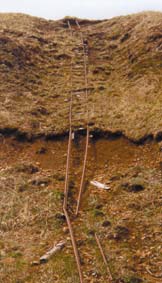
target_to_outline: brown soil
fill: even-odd
[[[107,282],[106,272],[93,235],[93,231],[97,231],[108,259],[112,274],[115,282],[145,282],[150,283],[161,282],[147,273],[146,266],[155,274],[160,274],[161,250],[161,195],[162,177],[161,165],[162,159],[158,144],[150,141],[144,145],[136,145],[123,138],[111,140],[103,139],[96,140],[92,138],[90,143],[86,177],[87,183],[83,196],[80,215],[79,219],[73,219],[73,225],[80,252],[84,274],[85,282]],[[0,261],[0,282],[19,282],[23,283],[50,282],[78,282],[78,276],[69,236],[66,231],[66,224],[62,216],[62,206],[67,146],[67,139],[51,141],[39,140],[32,143],[21,143],[12,138],[7,138],[1,142],[0,149],[1,168],[0,175],[0,182],[1,186],[0,195],[1,238],[0,243],[1,250]],[[85,142],[83,137],[78,137],[73,146],[71,164],[70,191],[69,196],[71,211],[75,209],[76,201],[82,166],[84,146]],[[66,248],[58,255],[50,260],[47,264],[39,266],[32,266],[32,262],[36,260],[62,238],[67,240]],[[110,191],[104,191],[93,187],[89,184],[89,180],[96,180],[110,185]],[[142,190],[130,190],[131,186],[141,184]]]

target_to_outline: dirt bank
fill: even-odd
[[[92,139],[90,143],[86,177],[87,183],[82,201],[80,216],[78,220],[73,219],[73,225],[81,257],[84,274],[85,282],[106,282],[107,279],[105,269],[93,236],[93,230],[98,232],[110,265],[111,271],[115,282],[133,283],[138,282],[156,283],[161,281],[147,273],[146,266],[155,274],[160,274],[161,221],[161,196],[162,176],[161,165],[162,159],[158,144],[153,142],[146,143],[144,146],[132,144],[126,139],[121,138],[113,140],[100,139],[96,140]],[[32,143],[20,142],[12,138],[7,138],[0,145],[0,158],[1,162],[0,177],[0,230],[1,236],[0,245],[1,249],[0,258],[0,282],[11,283],[15,282],[28,283],[45,282],[74,283],[79,282],[70,241],[66,229],[66,225],[62,212],[62,207],[67,146],[67,139],[55,141],[38,140]],[[82,168],[84,145],[84,138],[80,138],[73,143],[70,180],[70,193],[69,197],[71,209],[75,209],[79,182]],[[31,263],[37,259],[61,239],[67,239],[67,244],[65,249],[44,266],[32,266]],[[103,191],[89,185],[89,180],[96,180],[110,185],[110,191]]]

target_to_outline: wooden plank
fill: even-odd
[[[109,190],[110,188],[110,187],[97,181],[90,181],[90,184],[100,189]]]
[[[54,247],[41,257],[40,258],[40,264],[42,264],[48,262],[51,257],[58,252],[62,250],[65,246],[65,241],[62,241],[58,243],[59,244],[54,245]]]

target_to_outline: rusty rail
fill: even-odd
[[[106,267],[109,279],[109,282],[112,282],[113,280],[110,269],[108,265],[108,263],[105,255],[101,244],[99,239],[96,233],[95,234],[95,238],[101,254],[105,265]]]
[[[65,215],[68,227],[70,234],[72,244],[75,257],[76,262],[79,275],[80,283],[83,283],[83,276],[81,268],[80,258],[78,250],[75,239],[73,230],[70,219],[69,215],[66,208],[63,205],[63,210]]]
[[[85,175],[87,159],[88,154],[89,136],[89,124],[88,101],[88,83],[87,68],[86,53],[84,40],[82,31],[78,21],[76,19],[76,24],[80,32],[81,39],[83,47],[84,65],[84,72],[85,86],[85,90],[86,108],[86,112],[87,118],[86,116],[87,121],[87,125],[86,142],[84,158],[83,167],[82,173],[81,180],[78,197],[77,202],[76,212],[76,216],[78,215],[81,201],[81,198],[84,186]]]
[[[66,170],[65,182],[64,197],[64,208],[67,208],[68,195],[69,187],[69,177],[70,159],[71,152],[72,136],[72,107],[73,101],[72,84],[72,75],[70,77],[71,90],[70,93],[69,113],[69,132],[68,149],[67,153]],[[70,70],[70,74],[72,74],[73,65],[72,59],[71,58]],[[72,37],[72,31],[71,26],[69,21],[68,20],[68,25],[70,32],[70,33]]]
[[[64,194],[63,211],[65,215],[69,231],[74,253],[78,271],[80,282],[81,283],[83,283],[83,276],[81,268],[80,258],[75,238],[70,218],[68,212],[67,207],[68,201],[69,183],[69,177],[70,159],[71,152],[72,136],[72,105],[73,101],[72,86],[72,75],[73,63],[71,59],[71,92],[70,96],[69,115],[69,132],[68,149],[67,153],[66,172],[65,181]],[[68,26],[72,37],[72,31],[71,26],[69,21],[68,22]]]
[[[69,108],[69,135],[67,155],[66,168],[65,186],[64,190],[64,194],[63,211],[65,215],[68,227],[70,234],[72,244],[76,262],[80,281],[80,283],[83,283],[83,274],[82,272],[80,258],[75,238],[70,218],[68,212],[68,200],[69,184],[69,180],[70,158],[71,154],[72,136],[72,114],[73,98],[73,94],[72,90],[73,86],[72,76],[73,66],[73,62],[71,58],[71,63],[70,72],[71,76],[70,80],[71,84],[70,101]],[[87,128],[86,131],[86,141],[84,157],[82,173],[78,196],[76,210],[75,214],[78,215],[81,201],[82,194],[84,186],[87,158],[88,154],[89,138],[90,134],[89,127],[89,123],[88,100],[88,77],[87,62],[86,53],[85,42],[81,28],[78,21],[76,20],[75,22],[78,28],[80,34],[81,40],[83,46],[84,66],[84,73],[85,89],[86,111]],[[105,255],[101,244],[99,238],[95,232],[95,239],[99,248],[103,261],[106,267],[109,282],[113,283],[113,278]],[[71,26],[70,21],[68,21],[68,27],[70,31],[71,37],[73,37],[73,32]]]

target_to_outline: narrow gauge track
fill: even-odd
[[[78,196],[77,200],[76,215],[77,216],[79,211],[82,193],[83,191],[86,168],[86,166],[88,153],[89,137],[89,124],[88,103],[88,81],[87,60],[88,52],[86,46],[87,48],[87,41],[85,41],[79,24],[77,20],[75,22],[79,32],[82,46],[83,50],[83,54],[84,62],[83,60],[84,68],[84,90],[85,94],[84,97],[86,108],[86,137],[86,141],[84,157],[82,173]],[[68,199],[69,185],[69,181],[70,161],[71,152],[72,140],[72,118],[73,98],[74,95],[72,90],[73,88],[73,82],[72,75],[74,67],[73,64],[73,59],[71,59],[70,70],[70,75],[71,73],[70,80],[70,89],[71,87],[70,93],[69,114],[69,134],[68,147],[67,154],[66,171],[65,182],[65,186],[64,195],[65,193],[64,202],[64,206],[67,206]],[[70,33],[72,39],[73,37],[73,31],[69,20],[68,22],[68,26]]]
[[[79,275],[80,283],[83,283],[83,274],[82,272],[80,258],[75,238],[70,218],[68,212],[68,202],[69,184],[69,180],[70,158],[71,154],[72,138],[72,114],[73,98],[73,94],[72,90],[73,86],[72,76],[73,66],[73,62],[71,58],[70,75],[71,73],[70,85],[71,89],[70,94],[69,115],[69,133],[68,148],[67,152],[66,173],[65,180],[64,197],[63,210],[65,215],[70,234],[72,244],[76,262]],[[84,68],[85,90],[85,95],[87,111],[87,132],[86,145],[84,159],[82,175],[81,179],[81,183],[77,202],[76,215],[78,215],[79,208],[83,189],[85,173],[86,164],[88,151],[89,136],[88,117],[88,104],[87,106],[88,95],[87,84],[88,86],[87,74],[86,53],[84,43],[83,35],[80,29],[80,25],[79,25],[78,21],[76,21],[76,25],[81,35],[82,43],[83,47],[84,63]],[[71,26],[70,21],[68,21],[68,26],[70,33],[71,37],[73,37],[73,32]]]
[[[88,153],[89,137],[89,121],[88,104],[88,74],[87,63],[88,49],[87,51],[86,49],[86,44],[87,44],[84,39],[83,34],[82,32],[79,24],[77,20],[76,23],[76,24],[80,32],[81,40],[83,47],[84,65],[84,72],[85,90],[86,110],[87,130],[86,135],[86,142],[84,158],[83,167],[82,173],[81,180],[78,197],[76,211],[76,216],[78,215],[80,206],[81,198],[83,190],[85,177],[86,167]],[[87,52],[87,54],[86,55],[86,50]]]
[[[67,154],[66,169],[65,181],[64,194],[63,211],[65,216],[69,231],[74,253],[78,271],[80,283],[83,283],[83,275],[81,265],[80,257],[75,238],[72,225],[68,211],[68,204],[69,184],[69,180],[70,162],[72,143],[72,136],[73,132],[72,125],[72,118],[73,102],[74,104],[73,97],[73,80],[72,75],[74,66],[73,65],[73,58],[72,56],[70,67],[70,89],[69,112],[69,134]],[[81,43],[83,50],[83,58],[84,58],[83,62],[84,66],[84,97],[86,108],[86,141],[84,157],[81,179],[79,190],[76,207],[75,216],[78,216],[79,212],[82,194],[84,186],[85,177],[87,160],[90,133],[89,128],[89,122],[88,99],[88,67],[87,63],[88,59],[88,51],[87,40],[85,40],[78,21],[75,19],[75,23],[80,36]],[[109,277],[109,282],[112,282],[112,277],[102,248],[101,244],[97,235],[95,233],[95,238],[98,246],[100,250],[103,260],[106,266]],[[69,31],[70,31],[71,39],[73,39],[73,30],[71,26],[70,21],[67,22]]]

